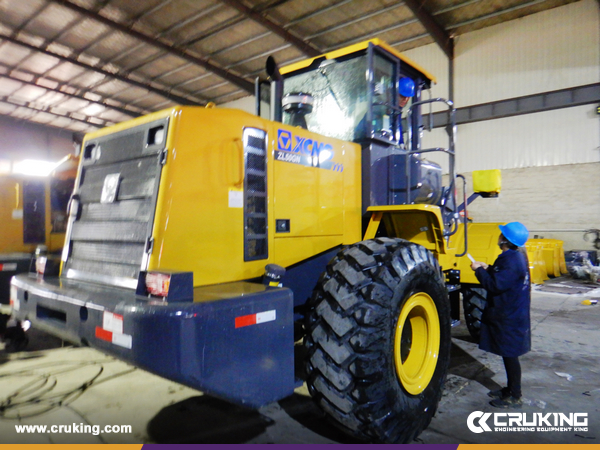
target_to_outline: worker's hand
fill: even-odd
[[[472,270],[476,270],[477,268],[481,267],[486,270],[487,270],[488,266],[486,263],[476,261],[471,264],[471,268]]]

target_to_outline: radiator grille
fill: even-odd
[[[244,131],[244,151],[245,171],[244,194],[244,255],[245,261],[264,259],[268,258],[267,192],[266,149],[266,133],[262,130],[247,127]]]
[[[68,253],[63,272],[67,277],[131,287],[135,287],[139,273],[144,263],[148,240],[151,234],[166,137],[167,119],[158,121],[86,142],[83,153],[82,171],[75,193],[79,200],[78,210],[71,212],[73,221],[68,236]],[[113,195],[105,195],[113,188]]]

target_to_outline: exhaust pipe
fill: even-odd
[[[272,56],[268,56],[266,63],[266,71],[271,81],[271,92],[270,117],[271,121],[282,122],[282,107],[283,85],[283,78],[280,73],[279,68],[275,60]]]

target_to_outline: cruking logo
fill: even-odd
[[[474,411],[467,417],[467,425],[470,431],[477,434],[485,432],[559,432],[588,431],[588,413],[524,413],[518,412],[496,413],[485,413],[481,411]]]

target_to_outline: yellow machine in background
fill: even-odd
[[[32,253],[37,245],[41,244],[46,245],[49,251],[61,250],[64,242],[67,218],[67,205],[72,193],[78,165],[78,159],[73,155],[68,155],[59,162],[48,176],[38,177],[14,174],[0,176],[0,220],[2,224],[2,232],[0,236],[0,253],[10,253],[19,252]]]
[[[13,314],[65,339],[92,346],[152,372],[238,404],[256,408],[289,395],[304,381],[317,404],[344,430],[367,441],[391,443],[410,442],[429,424],[441,397],[450,356],[450,304],[461,292],[471,305],[476,284],[467,254],[491,263],[499,253],[497,224],[470,224],[456,198],[453,103],[442,99],[422,100],[420,92],[429,88],[434,77],[380,40],[371,40],[279,69],[271,57],[266,63],[271,82],[270,121],[241,111],[217,108],[175,107],[86,135],[71,203],[60,278],[33,279],[21,275],[13,279]],[[422,105],[438,101],[448,109],[448,147],[422,148]],[[498,195],[499,173],[482,174],[481,196]],[[412,102],[404,114],[398,100],[400,80],[414,83]],[[424,158],[433,151],[448,155],[449,183],[443,186],[441,166]],[[295,377],[294,343],[303,340],[305,381]]]
[[[12,276],[36,269],[32,264],[32,256],[38,246],[44,246],[44,251],[53,252],[60,251],[64,243],[67,219],[67,205],[72,193],[77,166],[74,156],[69,155],[58,164],[51,175],[44,177],[36,177],[21,175],[0,175],[0,222],[2,226],[0,236],[0,339],[4,339],[7,350],[20,350],[26,345],[27,339],[18,323],[7,338],[6,327],[10,313],[9,301],[10,295],[10,280]]]
[[[44,244],[51,251],[60,250],[64,243],[67,217],[66,208],[72,192],[77,166],[73,156],[71,154],[58,165],[51,175],[44,177],[35,177],[20,175],[8,175],[0,176],[0,214],[2,225],[2,232],[0,236],[0,253],[32,253],[37,245]]]
[[[529,239],[525,246],[530,264],[530,270],[532,282],[536,284],[542,284],[545,280],[567,274],[568,272],[566,264],[562,241],[554,239]]]

